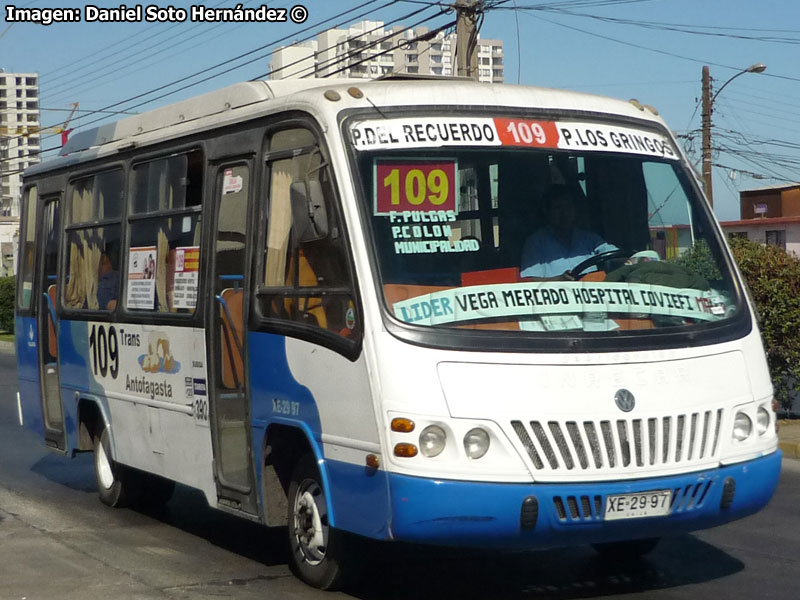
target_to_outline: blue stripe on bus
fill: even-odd
[[[16,352],[18,376],[18,389],[20,397],[24,426],[43,437],[44,433],[41,398],[41,390],[38,366],[38,332],[36,326],[35,319],[31,317],[15,317],[16,343]]]
[[[387,471],[370,469],[364,466],[327,459],[325,463],[325,468],[329,475],[329,487],[326,491],[337,516],[336,527],[363,536],[375,539],[390,539],[391,505],[389,495],[389,483]]]
[[[251,331],[248,335],[253,428],[253,442],[256,464],[263,465],[263,437],[270,422],[295,427],[305,434],[315,454],[320,460],[320,471],[329,501],[329,520],[331,525],[355,533],[376,538],[388,538],[389,509],[388,482],[384,471],[372,473],[363,465],[355,465],[331,460],[325,457],[321,441],[322,427],[316,402],[310,390],[295,379],[287,360],[285,336]],[[299,403],[299,415],[293,416],[273,413],[273,400],[285,400]]]
[[[304,432],[316,456],[323,457],[321,441],[321,424],[315,401],[309,389],[298,383],[292,374],[287,360],[285,336],[267,333],[248,332],[248,345],[250,380],[251,416],[254,434],[253,447],[259,478],[263,461],[263,438],[270,423],[278,423],[295,427]],[[273,401],[285,401],[298,403],[298,414],[294,416],[276,415],[273,411]],[[322,475],[324,484],[328,487],[327,474],[323,469]],[[329,516],[332,525],[335,521],[335,513],[332,509]]]
[[[662,537],[715,526],[755,513],[768,503],[776,487],[781,467],[781,452],[777,451],[767,456],[730,466],[673,476],[620,481],[575,484],[557,483],[525,484],[491,483],[440,480],[389,474],[392,498],[392,534],[395,539],[413,542],[515,549],[533,549],[615,541],[633,538]],[[645,492],[668,489],[681,496],[667,516],[603,521],[603,509],[607,495]],[[523,530],[520,525],[522,501],[529,496],[535,496],[538,501],[538,520],[535,528]],[[720,509],[720,503],[724,480],[730,477],[736,481],[734,500],[728,509]],[[709,484],[702,499],[685,497],[684,490]],[[575,519],[570,518],[570,501],[581,514]],[[591,515],[583,517],[585,496]],[[561,500],[563,513],[556,506],[557,498]],[[595,496],[599,496],[599,512],[595,506]]]

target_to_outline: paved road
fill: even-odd
[[[367,600],[436,599],[457,598],[461,600],[510,598],[567,600],[590,598],[678,599],[723,598],[727,600],[760,598],[793,599],[800,597],[798,574],[800,547],[800,460],[785,460],[780,489],[767,510],[751,518],[717,529],[664,541],[649,557],[632,566],[604,564],[587,548],[532,553],[514,556],[481,555],[381,546],[381,559],[373,563],[369,575],[346,593],[329,594],[310,589],[290,576],[282,543],[286,531],[266,529],[209,509],[200,495],[184,487],[161,513],[107,509],[96,499],[91,454],[72,460],[44,451],[35,435],[17,426],[14,356],[0,353],[0,600],[104,600],[263,599],[352,597]]]

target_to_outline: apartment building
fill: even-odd
[[[331,29],[321,34],[314,40],[281,48],[274,52],[270,67],[272,80],[296,77],[343,77],[368,79],[400,73],[451,76],[456,74],[455,55],[455,35],[439,32],[430,39],[423,41],[417,40],[431,31],[426,27],[405,30],[400,24],[387,29],[382,21],[362,21],[346,29]],[[479,39],[478,64],[480,81],[500,83],[504,81],[503,40]]]
[[[0,275],[13,274],[16,266],[16,254],[17,250],[22,179],[22,171],[30,165],[39,162],[38,153],[40,149],[39,95],[38,76],[34,73],[8,73],[0,68]]]

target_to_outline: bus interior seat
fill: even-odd
[[[241,346],[244,339],[244,290],[240,287],[223,289],[220,296],[224,302],[219,304],[220,317],[220,327],[222,384],[225,389],[238,389],[243,385],[244,379],[243,350]]]
[[[58,349],[55,324],[53,321],[50,310],[47,311],[48,331],[49,332],[48,339],[48,350],[49,356],[54,358],[58,356]],[[50,301],[50,307],[55,308],[57,297],[57,288],[56,284],[51,284],[48,289],[47,293]]]
[[[323,328],[328,328],[328,321],[321,297],[302,297],[284,298],[284,308],[290,317],[298,321],[307,315],[314,318],[319,326]],[[287,272],[287,285],[294,286],[295,267],[298,266],[297,283],[300,290],[304,287],[313,288],[319,287],[325,280],[320,278],[317,271],[308,259],[307,249],[300,248],[290,262]]]

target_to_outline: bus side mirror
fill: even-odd
[[[295,243],[301,243],[313,241],[325,238],[328,234],[328,223],[323,192],[319,181],[312,180],[292,183],[290,187],[290,198],[292,214],[292,229]]]

